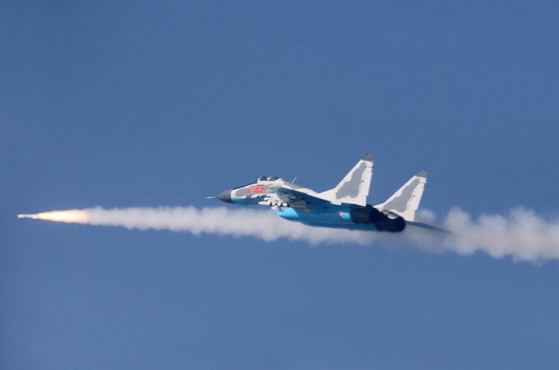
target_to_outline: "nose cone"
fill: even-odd
[[[231,194],[232,190],[230,189],[231,190],[227,190],[218,195],[216,198],[224,202],[231,203],[233,203],[231,199]]]

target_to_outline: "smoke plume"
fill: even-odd
[[[559,258],[559,221],[550,222],[537,215],[533,211],[522,208],[513,209],[508,215],[481,215],[476,219],[458,208],[452,209],[441,224],[449,233],[438,232],[419,228],[410,225],[401,233],[379,233],[312,227],[282,219],[270,211],[243,209],[232,210],[222,207],[198,209],[194,207],[176,207],[108,209],[98,207],[80,210],[59,211],[20,216],[47,220],[109,226],[117,226],[141,230],[152,229],[188,232],[198,235],[202,233],[241,237],[249,236],[272,242],[280,238],[305,241],[313,245],[321,243],[357,243],[362,245],[379,244],[408,246],[413,245],[430,252],[454,251],[462,256],[482,251],[496,258],[510,257],[516,260],[523,260],[536,262]],[[424,210],[418,213],[419,220],[429,223],[434,223],[434,216],[432,212]]]
[[[110,226],[121,226],[131,229],[138,229],[142,230],[151,229],[189,232],[196,235],[204,233],[228,236],[250,236],[267,241],[283,238],[306,241],[314,245],[323,242],[356,242],[362,244],[371,243],[375,238],[375,234],[345,230],[309,227],[299,223],[287,221],[277,216],[274,212],[248,209],[232,210],[222,207],[198,209],[194,207],[174,207],[112,209],[108,210],[99,207],[83,210],[88,216],[86,224]]]
[[[559,221],[550,222],[537,215],[533,211],[520,207],[510,211],[507,215],[481,215],[474,221],[470,215],[457,208],[452,209],[446,218],[445,223],[446,228],[454,233],[445,241],[446,247],[462,254],[469,254],[479,251],[483,251],[496,258],[510,256],[516,260],[526,260],[536,262],[559,258]]]

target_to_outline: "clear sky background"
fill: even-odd
[[[16,219],[16,214],[91,207],[223,206],[204,198],[268,175],[280,176],[321,192],[332,187],[369,151],[376,158],[369,202],[380,203],[422,168],[430,175],[421,205],[442,219],[456,205],[476,218],[482,214],[504,214],[521,205],[553,223],[558,218],[559,122],[559,1],[493,1],[275,2],[3,2],[0,6],[0,265],[0,368],[7,369],[485,369],[559,369],[559,265],[555,259],[539,264],[494,258],[482,252],[466,256],[451,252],[430,254],[406,243],[384,244],[323,243],[315,246],[285,239],[269,242],[249,237],[234,237],[68,224]]]

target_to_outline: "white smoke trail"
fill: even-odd
[[[366,232],[310,227],[296,222],[292,222],[282,219],[270,211],[261,211],[249,209],[231,210],[224,207],[198,209],[193,207],[175,207],[110,209],[108,210],[97,207],[83,210],[88,216],[87,221],[82,222],[93,225],[121,226],[131,229],[162,229],[189,232],[196,235],[203,233],[212,234],[238,236],[251,236],[267,241],[283,238],[306,241],[314,245],[323,242],[356,242],[360,244],[371,244],[375,238],[374,234]]]
[[[453,251],[459,254],[466,255],[481,251],[488,253],[491,257],[500,258],[509,256],[516,260],[523,260],[536,262],[559,258],[559,222],[549,222],[538,216],[533,211],[522,208],[513,209],[507,216],[495,215],[482,215],[475,221],[470,215],[457,208],[451,210],[442,225],[451,233],[441,233],[409,226],[403,233],[379,233],[312,227],[282,219],[272,212],[248,209],[231,210],[224,207],[211,208],[177,207],[106,209],[98,207],[83,210],[60,211],[21,216],[59,221],[84,223],[93,225],[120,226],[132,229],[162,229],[189,232],[196,235],[203,233],[236,236],[250,236],[267,241],[276,240],[280,238],[306,241],[314,245],[320,243],[341,243],[346,242],[370,245],[376,240],[391,245],[414,245],[431,252]],[[434,217],[432,212],[424,210],[417,215],[426,223],[433,223]]]
[[[477,221],[473,221],[470,215],[457,208],[451,209],[445,221],[446,228],[454,233],[445,243],[446,247],[455,251],[460,254],[469,254],[479,251],[483,251],[496,258],[509,256],[516,260],[523,260],[537,262],[559,258],[559,221],[550,222],[537,215],[532,211],[520,207],[510,211],[506,216],[498,215],[481,215]]]

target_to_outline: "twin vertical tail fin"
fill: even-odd
[[[332,189],[319,194],[322,199],[328,200],[334,204],[339,205],[343,203],[353,204],[365,206],[369,190],[372,174],[373,163],[374,159],[369,153],[362,158],[334,189]]]
[[[368,154],[361,159],[336,187],[332,189],[319,194],[320,198],[330,201],[333,204],[339,205],[343,203],[366,206],[372,175],[373,164],[374,158]],[[387,213],[392,212],[402,217],[407,221],[415,221],[415,213],[418,208],[423,193],[427,175],[426,171],[421,171],[414,176],[385,202],[374,207],[382,212]]]
[[[407,221],[415,221],[415,213],[418,208],[425,186],[427,174],[425,171],[421,171],[414,176],[385,202],[374,207],[382,211],[393,212],[403,217]]]

